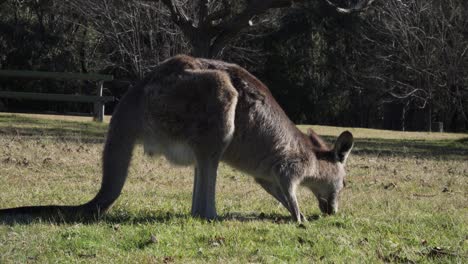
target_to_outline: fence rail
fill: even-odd
[[[104,81],[109,81],[113,80],[113,76],[109,75],[95,74],[69,73],[53,72],[31,71],[3,70],[0,70],[0,78],[36,79],[74,80],[80,80],[97,81],[97,96],[87,95],[57,94],[41,93],[16,92],[12,91],[0,91],[0,98],[33,100],[56,101],[78,102],[89,103],[93,103],[94,108],[93,113],[95,120],[102,122],[104,118],[105,103],[116,100],[113,96],[103,96],[103,85]]]
[[[98,103],[99,102],[104,103],[114,101],[114,96],[95,96],[81,95],[59,94],[37,93],[20,92],[0,91],[0,98],[21,99],[35,100],[56,101],[80,102]]]
[[[33,71],[6,70],[0,70],[0,77],[20,78],[37,79],[45,79],[68,80],[78,80],[101,81],[113,81],[113,75],[108,75],[89,73],[84,74],[82,73],[77,73],[55,72]]]

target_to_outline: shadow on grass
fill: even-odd
[[[33,139],[46,138],[50,138],[54,140],[59,142],[63,141],[72,142],[95,143],[103,143],[105,138],[105,132],[95,131],[91,131],[81,128],[48,128],[30,127],[26,128],[22,127],[20,128],[0,128],[0,135],[10,136],[15,137]]]
[[[260,221],[264,221],[276,223],[285,223],[293,221],[290,215],[272,213],[266,214],[262,212],[258,213],[249,213],[231,212],[233,213],[228,213],[219,217],[217,221],[237,221],[241,222]],[[320,219],[320,215],[316,214],[306,216],[307,221],[314,221]]]
[[[198,219],[188,214],[174,213],[161,211],[151,212],[140,212],[136,215],[130,215],[124,211],[117,212],[111,212],[102,218],[101,220],[107,223],[118,224],[126,223],[130,224],[153,223],[162,223],[180,220],[187,220],[191,218]],[[244,213],[242,212],[231,212],[219,216],[214,220],[203,220],[199,218],[201,221],[214,222],[235,221],[242,222],[265,221],[275,223],[287,223],[292,221],[292,218],[288,215],[271,213],[267,214],[262,212],[257,213],[253,212]],[[307,218],[311,221],[319,219],[320,215],[312,215]]]
[[[46,137],[54,139],[58,141],[67,141],[99,144],[104,142],[105,137],[107,130],[107,124],[92,122],[86,122],[60,121],[45,119],[32,118],[12,115],[0,116],[0,135],[25,138],[42,138]],[[410,157],[415,156],[423,158],[450,159],[458,159],[468,157],[468,138],[464,138],[456,140],[415,140],[393,139],[356,138],[353,153],[359,155],[359,154],[383,156],[395,156]],[[324,138],[331,143],[335,141],[336,137],[325,136]]]
[[[468,138],[464,138],[456,140],[415,140],[393,139],[357,138],[354,144],[353,155],[357,155],[361,154],[368,155],[375,155],[379,157],[383,156],[392,157],[396,156],[405,157],[416,157],[442,159],[462,159],[468,157]],[[332,137],[323,137],[329,142],[334,142],[336,138]]]
[[[119,211],[117,212],[111,212],[108,214],[98,218],[88,218],[68,216],[64,216],[38,215],[34,216],[22,214],[24,215],[6,216],[0,217],[0,224],[9,225],[26,225],[34,223],[71,224],[81,223],[84,224],[92,224],[100,222],[111,224],[136,224],[159,223],[164,223],[182,220],[188,220],[193,217],[189,214],[176,213],[157,211],[159,212],[141,212],[136,215],[131,215],[124,211]],[[266,214],[262,212],[258,213],[241,213],[236,212],[218,216],[218,218],[214,220],[206,220],[198,219],[202,221],[213,222],[235,221],[240,222],[269,222],[279,224],[293,223],[292,218],[288,215],[278,214],[272,213]],[[321,218],[321,216],[317,214],[306,216],[308,221],[315,221]]]
[[[50,138],[57,141],[66,141],[90,143],[103,143],[107,130],[107,124],[92,122],[78,122],[59,120],[39,119],[10,115],[12,116],[0,116],[0,135],[15,137],[32,139],[45,138]]]

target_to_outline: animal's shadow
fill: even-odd
[[[117,212],[111,212],[108,214],[101,217],[86,218],[82,217],[59,215],[61,216],[39,215],[35,216],[27,215],[5,216],[0,216],[0,224],[7,225],[27,225],[35,223],[68,224],[94,224],[99,222],[111,224],[137,224],[160,223],[177,222],[193,218],[190,214],[163,212],[143,212],[136,215],[131,215],[124,211],[119,211]],[[248,213],[234,212],[219,215],[215,220],[201,220],[208,222],[222,222],[227,221],[250,222],[268,222],[278,224],[285,224],[294,222],[290,216],[285,214],[269,213],[256,213],[252,212]],[[307,221],[315,221],[322,217],[318,214],[306,215]]]

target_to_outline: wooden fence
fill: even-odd
[[[67,80],[85,80],[97,82],[97,93],[95,96],[91,95],[82,95],[60,94],[38,93],[19,92],[9,91],[0,91],[0,98],[32,100],[57,101],[77,102],[88,103],[93,103],[93,116],[96,121],[102,122],[104,118],[105,103],[116,100],[113,96],[103,96],[103,85],[104,81],[109,81],[113,80],[113,76],[109,75],[93,74],[70,73],[52,72],[30,71],[0,70],[0,78],[34,79],[44,79]]]

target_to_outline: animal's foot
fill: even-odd
[[[307,219],[301,212],[300,216],[301,222],[304,222],[305,223],[309,221]]]
[[[214,220],[218,218],[216,211],[210,210],[193,210],[192,212],[192,216],[208,220]]]

